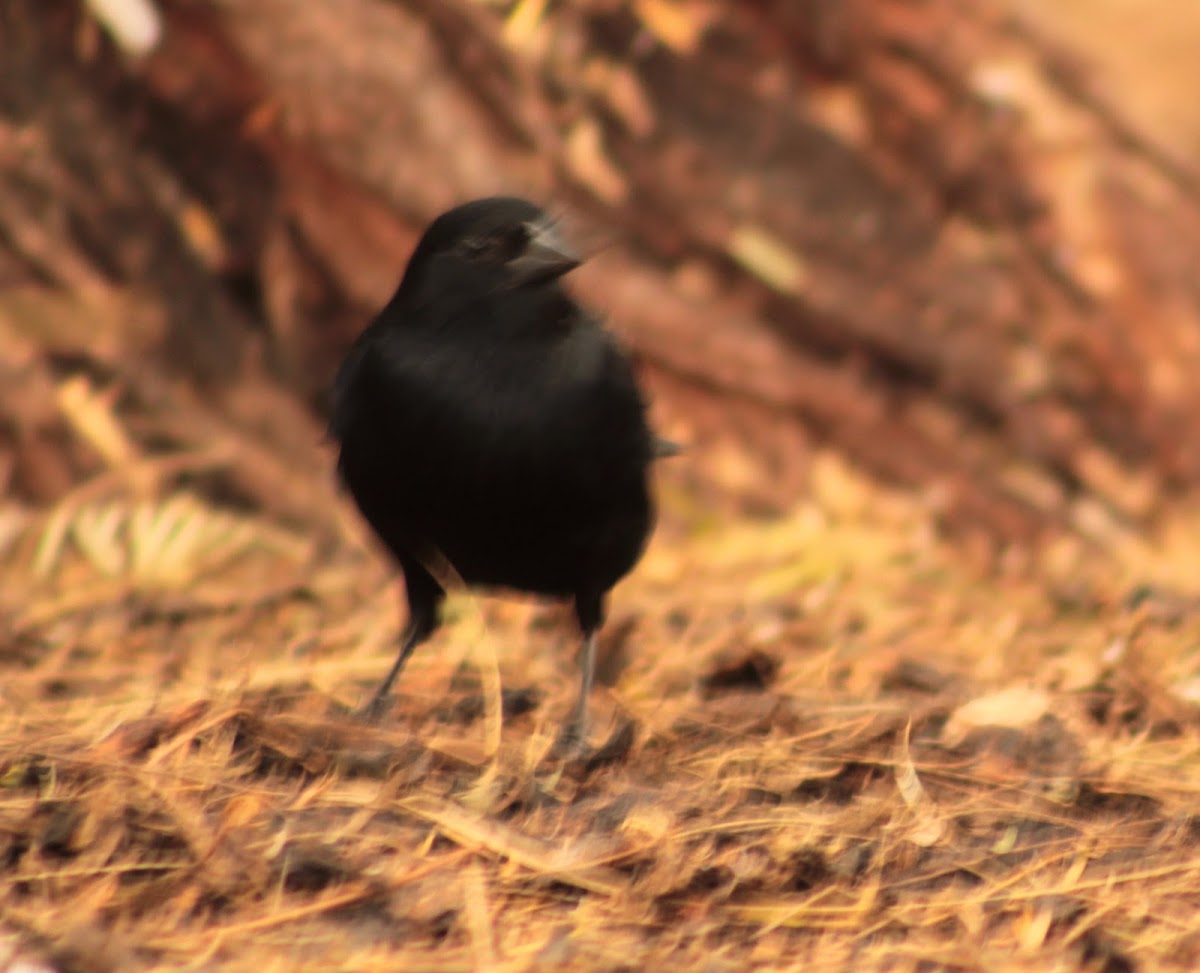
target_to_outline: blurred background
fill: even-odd
[[[813,447],[828,448],[871,479],[914,490],[940,527],[1008,545],[1066,529],[1098,540],[1144,526],[1199,479],[1200,221],[1197,175],[1200,20],[1173,3],[855,0],[724,4],[699,0],[347,0],[299,4],[290,0],[6,0],[0,12],[0,476],[8,503],[43,508],[99,476],[151,493],[184,483],[221,502],[315,529],[329,516],[330,453],[320,445],[323,409],[338,356],[393,289],[418,232],[435,214],[463,199],[501,191],[525,195],[565,213],[579,242],[598,251],[575,285],[637,352],[664,432],[697,447],[667,485],[711,511],[783,512],[809,488]]]
[[[1200,6],[1174,0],[0,0],[0,863],[0,970],[17,954],[61,973],[162,969],[685,969],[1178,971],[1199,969],[1200,507]],[[400,623],[395,575],[335,482],[324,416],[338,358],[392,291],[422,227],[458,201],[498,192],[525,195],[557,212],[591,259],[568,282],[636,353],[660,431],[688,449],[656,469],[661,522],[644,560],[614,592],[593,702],[595,758],[567,770],[543,759],[578,685],[569,613],[512,599],[450,599],[446,624],[403,672],[389,719],[368,727],[345,716],[391,664]]]

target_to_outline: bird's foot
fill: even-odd
[[[586,725],[581,721],[573,721],[564,726],[556,740],[550,752],[553,758],[566,761],[584,757],[587,751],[586,740]]]
[[[369,724],[379,724],[387,714],[390,707],[390,697],[376,694],[365,704],[353,712],[356,720]]]

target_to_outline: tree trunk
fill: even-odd
[[[600,249],[575,282],[582,299],[607,316],[646,362],[672,433],[704,444],[744,440],[772,482],[745,490],[780,505],[802,488],[806,442],[827,442],[879,477],[925,489],[948,523],[1018,540],[1063,525],[1094,532],[1148,518],[1170,494],[1200,481],[1200,438],[1188,434],[1200,403],[1199,227],[1196,178],[1096,93],[1085,70],[996,0],[773,0],[725,5],[661,1],[492,4],[462,0],[233,0],[161,3],[166,29],[156,49],[136,63],[123,58],[79,6],[62,0],[8,0],[0,37],[0,276],[23,287],[54,285],[91,310],[129,301],[112,335],[78,320],[54,333],[0,301],[0,323],[28,344],[8,362],[42,361],[41,397],[0,390],[0,414],[14,447],[18,484],[51,495],[97,459],[58,429],[52,388],[80,368],[122,377],[145,442],[203,447],[203,437],[163,425],[143,388],[160,367],[201,394],[194,400],[270,452],[281,440],[261,404],[283,387],[319,410],[338,354],[392,290],[420,227],[457,200],[512,191],[566,210],[579,237]],[[241,484],[257,500],[280,504],[273,490]],[[284,408],[294,445],[299,414]]]

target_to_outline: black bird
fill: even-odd
[[[553,220],[535,205],[519,198],[493,197],[462,204],[437,218],[425,231],[392,298],[354,344],[337,374],[330,431],[340,444],[338,471],[367,521],[403,571],[410,614],[397,659],[364,711],[377,717],[409,654],[438,627],[446,565],[469,586],[499,588],[571,600],[583,636],[580,697],[559,741],[560,750],[572,751],[582,743],[593,671],[596,633],[604,620],[607,592],[639,561],[654,521],[647,474],[653,458],[675,451],[649,431],[644,401],[630,363],[610,333],[565,292],[559,279],[581,262],[560,240]]]

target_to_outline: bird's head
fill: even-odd
[[[405,277],[419,279],[437,267],[455,276],[460,273],[489,279],[498,287],[517,288],[543,284],[557,279],[579,265],[581,261],[562,240],[554,219],[532,203],[515,197],[490,197],[463,204],[441,215],[428,228],[409,261]]]

